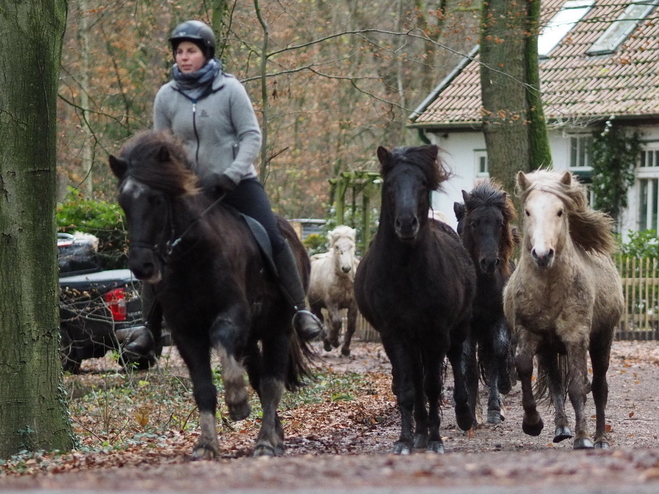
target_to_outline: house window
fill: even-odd
[[[592,151],[593,137],[590,135],[574,135],[570,137],[570,168],[586,169],[591,167],[592,159]]]
[[[545,58],[560,42],[567,34],[586,14],[594,3],[594,0],[568,0],[561,9],[549,22],[544,28],[538,38],[538,55]]]
[[[475,160],[476,178],[488,178],[489,176],[488,165],[487,154],[486,150],[475,150]]]
[[[659,0],[639,0],[630,4],[625,10],[609,27],[592,46],[586,53],[589,55],[600,55],[613,53],[618,46],[633,32],[639,22],[648,16],[648,15],[659,2]]]
[[[659,231],[658,219],[659,215],[659,144],[653,143],[648,143],[640,156],[639,166],[637,170],[638,184],[638,202],[639,206],[638,215],[638,229],[643,230],[650,229]]]

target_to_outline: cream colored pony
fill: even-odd
[[[615,248],[611,217],[587,207],[585,188],[568,172],[562,174],[546,171],[537,171],[527,175],[519,171],[517,178],[518,191],[523,203],[523,238],[521,258],[505,289],[504,304],[506,318],[518,337],[516,364],[522,387],[524,415],[522,427],[525,433],[536,436],[540,434],[544,424],[537,410],[532,388],[533,358],[538,357],[538,390],[540,394],[548,388],[555,410],[555,426],[554,443],[573,437],[565,411],[566,393],[574,409],[576,434],[573,445],[574,449],[610,447],[605,432],[605,410],[608,396],[607,373],[614,331],[623,311],[623,296],[620,278],[610,256]],[[587,417],[584,410],[588,391],[588,352],[593,369],[592,392],[596,410],[596,425],[594,442],[588,432]]]
[[[311,271],[308,295],[311,311],[322,320],[321,308],[327,310],[329,321],[329,332],[324,332],[323,338],[325,351],[331,351],[332,347],[339,347],[339,336],[342,325],[341,309],[347,309],[347,327],[344,337],[341,353],[346,356],[350,354],[350,344],[356,328],[356,322],[358,311],[354,295],[354,277],[358,264],[358,260],[355,255],[355,229],[344,225],[337,227],[328,234],[329,248],[328,252],[316,255],[311,258]]]

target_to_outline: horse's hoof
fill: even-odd
[[[528,435],[535,436],[541,435],[540,434],[543,429],[544,424],[540,416],[535,424],[528,423],[525,417],[523,420],[522,427],[524,433]]]
[[[334,348],[338,348],[340,345],[339,340],[338,342],[338,338],[336,341],[331,342],[331,343]]]
[[[573,447],[573,449],[592,449],[594,448],[594,444],[592,440],[590,438],[586,437],[579,437],[574,440]]]
[[[283,448],[278,447],[274,447],[269,444],[257,444],[255,448],[253,456],[256,457],[270,457],[281,456],[283,453]]]
[[[461,406],[456,404],[455,409],[456,417],[456,421],[459,428],[464,431],[471,429],[475,422],[475,420],[470,410],[469,405],[465,405]]]
[[[425,434],[415,434],[414,443],[414,448],[417,449],[426,449],[428,446],[428,436]]]
[[[610,449],[610,445],[608,441],[604,439],[600,440],[597,440],[594,445],[594,448],[597,449]]]
[[[203,445],[205,446],[196,446],[192,453],[192,460],[194,461],[213,460],[217,458],[218,452],[214,450],[211,446]]]
[[[341,354],[346,357],[350,355],[350,349],[348,348],[342,348],[341,350]]]
[[[438,441],[430,441],[427,447],[427,451],[439,454],[444,454],[445,452],[444,446],[442,441],[440,440]]]
[[[234,404],[227,404],[228,409],[231,420],[236,421],[242,420],[246,418],[250,415],[251,411],[251,406],[248,401],[238,403]]]
[[[393,453],[396,455],[407,455],[411,453],[411,448],[410,446],[407,442],[399,441],[394,444]]]
[[[487,417],[487,422],[490,424],[500,424],[505,418],[502,413],[498,410],[488,410]]]
[[[569,439],[573,437],[573,434],[569,428],[570,427],[564,426],[557,426],[555,430],[555,435],[553,440],[554,444],[560,442],[566,439]]]

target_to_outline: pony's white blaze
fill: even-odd
[[[131,199],[137,199],[143,194],[147,191],[147,187],[142,183],[136,180],[132,177],[128,177],[124,182],[122,186],[120,192],[123,194],[129,194]]]
[[[525,206],[526,210],[525,227],[527,235],[526,236],[532,257],[539,267],[548,268],[552,266],[556,255],[562,246],[567,226],[566,221],[567,217],[564,213],[564,207],[562,201],[552,193],[537,190],[531,192]]]

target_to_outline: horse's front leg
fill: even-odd
[[[410,357],[407,351],[395,335],[393,337],[381,333],[383,346],[392,366],[393,390],[396,396],[398,406],[401,416],[401,433],[399,438],[394,445],[393,453],[398,455],[403,454],[408,454],[412,451],[413,445],[413,420],[412,416],[415,399],[415,387],[412,383],[413,373]]]
[[[463,323],[458,330],[451,335],[451,343],[447,354],[454,376],[454,394],[456,421],[459,428],[466,431],[477,425],[476,414],[476,407],[478,399],[478,367],[475,349],[476,343],[472,336],[465,338],[469,333],[469,326]]]
[[[576,434],[573,445],[573,449],[589,449],[594,447],[593,441],[588,432],[587,421],[585,410],[588,377],[587,376],[587,345],[586,341],[578,341],[566,344],[567,349],[569,372],[568,394],[575,412],[575,426]]]
[[[546,375],[550,395],[555,411],[555,434],[553,442],[557,443],[573,437],[572,431],[569,429],[568,420],[565,410],[565,374],[564,364],[561,364],[562,360],[552,348],[542,349],[538,356],[539,368],[539,374],[542,373]]]
[[[426,447],[428,451],[439,453],[444,453],[444,447],[440,432],[440,417],[439,410],[442,387],[442,380],[441,369],[444,358],[445,357],[434,348],[425,350],[425,395],[427,396],[429,408],[428,421],[428,428],[429,432]]]
[[[532,387],[533,359],[537,345],[536,339],[522,328],[518,328],[518,333],[520,337],[515,361],[517,370],[521,383],[524,414],[522,425],[523,430],[527,435],[538,436],[541,432],[544,426],[543,422],[537,410]]]
[[[212,382],[212,374],[210,362],[210,345],[208,341],[199,341],[192,338],[177,335],[175,341],[180,354],[188,368],[193,385],[193,395],[200,414],[201,434],[193,450],[193,458],[210,460],[219,457],[219,444],[216,426],[217,391]]]
[[[356,324],[358,313],[358,309],[355,302],[353,301],[348,309],[347,314],[347,328],[345,333],[344,340],[341,350],[342,355],[346,356],[350,356],[350,346],[352,338],[356,330]]]
[[[341,329],[342,325],[342,319],[341,312],[339,306],[332,306],[328,308],[330,319],[330,330],[328,340],[329,344],[334,348],[338,348],[340,344],[339,339]]]

